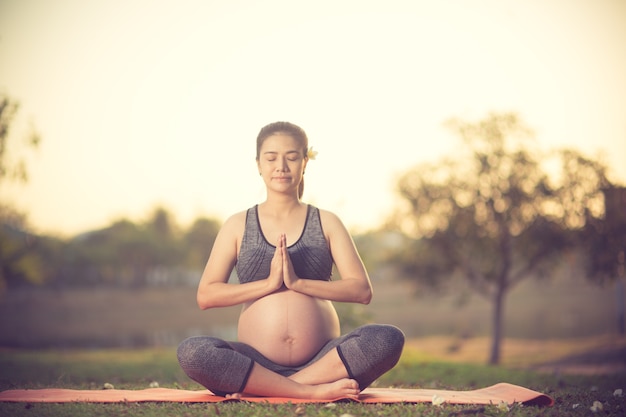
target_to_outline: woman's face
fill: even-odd
[[[266,138],[261,146],[257,163],[259,171],[261,174],[267,187],[274,190],[284,192],[294,190],[297,194],[297,188],[301,181],[308,160],[304,157],[305,151],[295,138],[287,134],[277,133]]]

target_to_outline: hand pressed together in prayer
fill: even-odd
[[[284,285],[286,288],[294,290],[296,282],[300,279],[295,272],[289,255],[287,249],[286,238],[286,234],[281,234],[278,238],[275,252],[271,264],[269,280],[273,283],[274,288],[279,289]]]

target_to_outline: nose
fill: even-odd
[[[279,172],[286,172],[288,168],[288,165],[285,159],[283,158],[279,158],[276,165],[276,171]]]

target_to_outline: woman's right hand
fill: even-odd
[[[271,261],[270,268],[270,273],[268,279],[268,283],[272,292],[276,291],[282,287],[284,282],[283,271],[283,260],[282,256],[283,248],[286,244],[286,238],[284,234],[281,234],[278,239],[276,246],[275,252]]]

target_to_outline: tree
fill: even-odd
[[[602,190],[605,197],[605,216],[601,219],[591,218],[587,223],[583,237],[583,241],[590,255],[587,271],[590,278],[601,281],[617,279],[623,275],[624,253],[626,249],[626,187],[611,186]]]
[[[180,240],[180,233],[175,220],[175,216],[163,207],[156,207],[153,211],[151,217],[144,226],[150,249],[153,255],[151,262],[151,266],[161,265],[162,266],[169,266],[180,265],[184,255]]]
[[[92,285],[96,284],[117,285],[138,288],[146,285],[150,272],[160,268],[166,269],[177,267],[182,263],[183,251],[173,215],[163,207],[156,207],[146,222],[137,224],[127,219],[117,220],[107,227],[82,234],[71,240],[66,248],[66,273],[60,278],[65,284],[82,285]]]
[[[0,203],[0,295],[4,292],[7,287],[15,286],[21,283],[29,282],[34,283],[41,283],[43,280],[43,266],[41,261],[35,252],[35,247],[38,242],[38,238],[34,235],[26,230],[24,215],[11,207]]]
[[[186,232],[183,238],[183,245],[185,252],[185,265],[189,268],[202,270],[206,263],[221,225],[216,219],[204,218],[197,218]]]
[[[589,254],[587,266],[587,276],[602,283],[606,281],[616,281],[617,315],[617,327],[620,334],[626,334],[626,303],[624,299],[624,281],[626,277],[625,265],[626,261],[626,187],[612,185],[603,190],[604,197],[605,215],[603,219],[590,218],[582,235],[582,242],[585,252]]]
[[[0,183],[6,180],[16,180],[25,183],[28,179],[28,173],[25,162],[22,158],[17,159],[13,158],[9,158],[9,145],[8,141],[11,124],[18,111],[19,107],[18,103],[5,96],[0,94]],[[40,142],[40,137],[35,131],[28,135],[24,144],[29,148],[37,148]]]
[[[57,284],[62,285],[109,285],[126,286],[138,288],[145,285],[158,284],[176,285],[185,282],[189,276],[199,277],[210,252],[220,226],[217,220],[199,217],[187,230],[181,230],[178,226],[174,215],[165,208],[156,206],[148,216],[147,220],[137,223],[124,219],[117,220],[107,227],[81,234],[72,239],[65,247],[64,266],[62,273],[58,274]]]
[[[458,159],[445,159],[436,164],[423,164],[407,172],[399,179],[398,190],[404,205],[395,215],[394,223],[413,238],[412,245],[395,259],[408,277],[441,289],[455,277],[464,278],[472,290],[488,298],[492,304],[492,339],[489,362],[496,365],[499,361],[505,299],[510,290],[525,278],[547,276],[555,266],[559,254],[576,243],[576,232],[583,228],[588,217],[601,217],[602,188],[608,184],[604,166],[571,150],[556,152],[555,156],[562,161],[562,175],[557,178],[549,176],[546,164],[550,158],[530,148],[532,134],[515,113],[493,114],[475,124],[453,119],[448,124],[461,138],[464,146],[459,149]]]
[[[32,252],[37,240],[34,235],[26,230],[26,217],[4,200],[0,193],[0,294],[9,282],[17,282],[21,281],[34,282],[40,281],[42,277],[42,270],[38,257]],[[15,151],[9,152],[13,148],[9,147],[10,128],[19,107],[17,103],[5,96],[0,94],[0,185],[13,181],[24,183],[28,180],[26,164],[23,159],[16,155]],[[31,133],[22,145],[29,149],[36,148],[41,140],[36,133]]]

